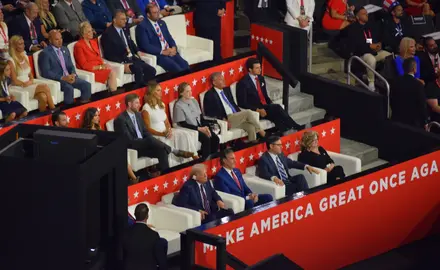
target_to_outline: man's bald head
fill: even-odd
[[[25,9],[25,13],[28,18],[32,21],[35,20],[38,16],[39,9],[37,5],[34,2],[30,2],[26,4]]]
[[[62,46],[63,41],[62,36],[59,30],[54,30],[56,29],[49,31],[49,43],[57,48],[63,47]]]

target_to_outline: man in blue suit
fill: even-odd
[[[88,82],[79,78],[75,72],[75,68],[72,62],[68,48],[62,46],[63,42],[61,34],[58,30],[53,30],[49,32],[49,39],[50,45],[42,51],[38,61],[39,68],[41,72],[42,77],[60,82],[61,86],[61,90],[64,94],[64,104],[74,104],[74,88],[79,89],[81,92],[80,102],[83,103],[89,102],[91,95],[91,84]]]
[[[144,15],[147,15],[148,13],[146,8],[148,4],[152,4],[158,7],[160,11],[160,14],[164,17],[168,16],[173,14],[172,9],[173,8],[168,5],[167,1],[163,0],[137,0],[137,3],[141,11],[144,12]]]
[[[148,19],[143,21],[141,24],[136,27],[136,39],[139,49],[144,52],[155,55],[157,58],[157,64],[167,71],[174,72],[178,72],[189,69],[188,62],[185,60],[178,54],[176,44],[169,31],[165,22],[159,19],[160,15],[159,9],[156,4],[148,4],[145,10]]]
[[[286,195],[289,196],[295,193],[307,190],[309,187],[304,175],[290,176],[288,170],[291,168],[302,170],[306,170],[310,173],[320,174],[318,170],[312,167],[285,157],[282,151],[282,143],[279,136],[270,136],[266,143],[268,151],[264,153],[258,161],[257,172],[257,176],[263,179],[275,182],[278,185],[286,185]]]
[[[232,149],[228,148],[220,153],[220,162],[223,167],[214,177],[214,186],[216,190],[220,191],[244,198],[245,200],[245,209],[249,209],[255,206],[261,205],[268,202],[272,201],[273,199],[272,195],[268,194],[256,194],[251,191],[244,181],[241,172],[235,168],[236,162],[235,155]]]
[[[206,166],[200,163],[193,166],[190,175],[190,179],[182,187],[178,195],[173,199],[173,204],[177,206],[191,209],[200,212],[202,223],[206,223],[230,215],[234,214],[232,210],[227,209],[221,198],[214,189],[209,182],[206,171]]]

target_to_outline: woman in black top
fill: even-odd
[[[331,158],[323,147],[319,146],[318,137],[318,133],[315,131],[306,131],[303,135],[301,142],[301,152],[298,157],[298,161],[311,166],[318,168],[324,169],[327,173],[327,183],[334,183],[339,180],[345,177],[344,169],[340,166],[336,166]]]

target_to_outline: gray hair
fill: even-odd
[[[210,77],[210,83],[213,84],[213,82],[217,77],[222,76],[222,73],[220,72],[215,72],[211,74]]]
[[[196,164],[191,168],[190,175],[191,180],[197,173],[206,169],[206,165],[205,165],[202,163],[197,163],[199,164]]]
[[[30,2],[26,4],[25,7],[26,10],[29,10],[33,7],[37,7],[38,9],[38,5],[37,4],[33,2]]]

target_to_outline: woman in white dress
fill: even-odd
[[[55,109],[55,107],[49,87],[45,84],[40,83],[36,80],[34,80],[28,58],[25,51],[24,45],[24,41],[22,37],[15,34],[10,40],[9,46],[10,44],[9,53],[10,57],[8,61],[11,66],[11,72],[12,86],[17,87],[21,91],[25,91],[29,92],[29,96],[34,98],[34,99],[38,100],[38,105],[39,111],[46,111],[47,107],[51,110]]]
[[[162,90],[160,85],[154,82],[148,84],[147,93],[144,98],[145,103],[142,109],[142,116],[148,131],[158,139],[170,146],[187,152],[195,153],[193,159],[198,158],[197,155],[198,135],[197,131],[171,128],[170,122],[168,120],[165,108],[165,105],[162,101]],[[172,155],[170,155],[170,166],[175,166],[190,160],[177,159]]]
[[[4,21],[4,15],[1,9],[0,12],[0,58],[7,60],[9,58],[8,47],[9,43],[8,32],[8,28],[5,22]]]

